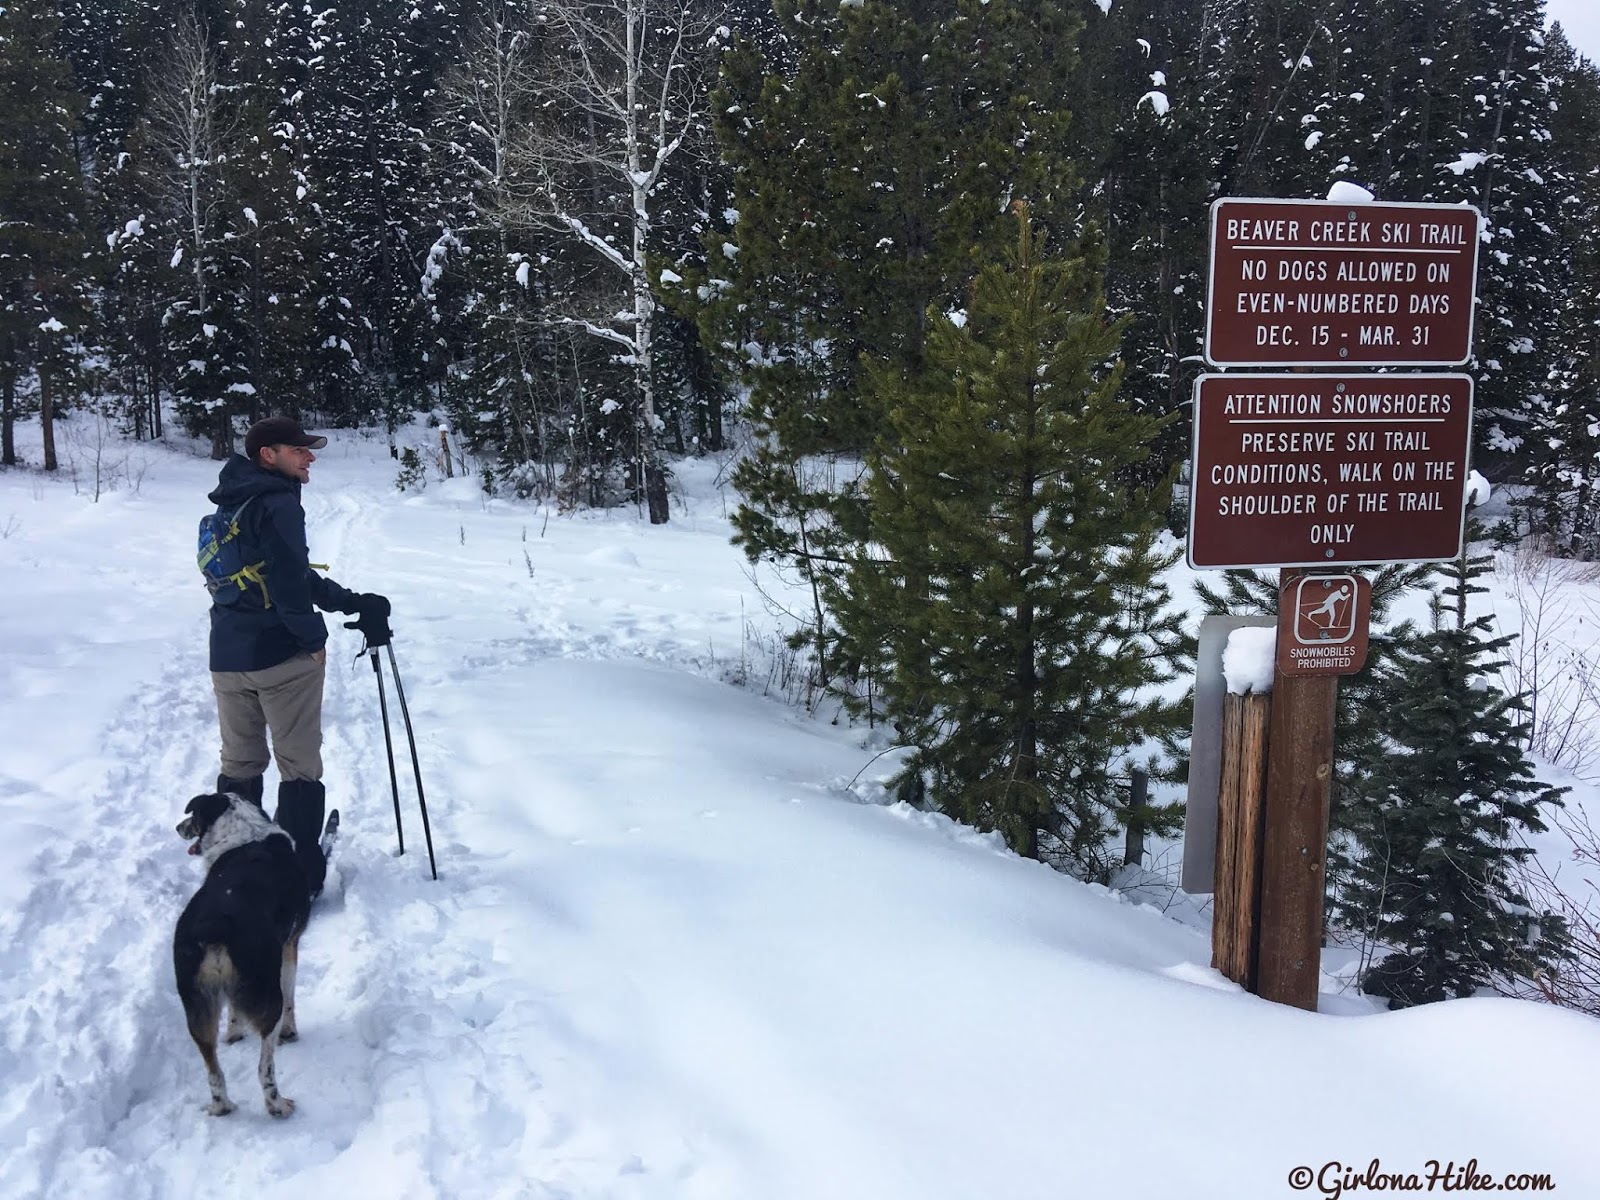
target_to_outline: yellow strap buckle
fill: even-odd
[[[247,583],[254,584],[260,587],[262,593],[264,606],[269,609],[272,607],[264,573],[262,569],[265,565],[265,560],[255,563],[245,567],[235,574],[229,577],[231,582],[243,589]]]

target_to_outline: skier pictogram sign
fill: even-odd
[[[1366,578],[1353,574],[1307,575],[1288,580],[1280,595],[1278,646],[1278,670],[1285,675],[1331,675],[1354,674],[1364,666],[1368,649],[1371,584]]]

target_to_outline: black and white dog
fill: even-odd
[[[205,858],[207,878],[179,917],[174,938],[174,965],[177,986],[191,1035],[205,1063],[212,1097],[208,1112],[216,1117],[234,1111],[216,1055],[221,1002],[226,997],[230,1007],[229,1042],[243,1036],[241,1020],[254,1027],[262,1041],[258,1072],[267,1111],[276,1118],[290,1115],[296,1106],[277,1089],[274,1063],[276,1043],[297,1038],[294,997],[298,942],[308,920],[310,901],[308,885],[290,837],[250,801],[231,793],[199,795],[190,801],[176,831],[192,844],[189,852]]]

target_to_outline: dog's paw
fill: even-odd
[[[223,1039],[226,1044],[233,1044],[243,1039],[246,1032],[242,1022],[235,1015],[230,1012]]]
[[[266,1101],[266,1108],[270,1115],[279,1118],[287,1117],[293,1114],[296,1106],[294,1100],[281,1096]]]
[[[224,1116],[234,1112],[236,1107],[231,1101],[224,1099],[216,1099],[205,1109],[210,1116]]]
[[[280,1029],[278,1036],[279,1043],[294,1042],[298,1040],[298,1030],[293,1026]]]

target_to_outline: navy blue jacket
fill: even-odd
[[[327,626],[317,609],[357,613],[356,595],[310,568],[300,483],[235,453],[222,467],[217,488],[208,495],[211,501],[230,513],[253,496],[240,521],[245,562],[263,561],[271,608],[263,606],[259,597],[239,605],[211,607],[210,666],[211,671],[259,671],[282,663],[299,654],[321,650],[327,641]]]

